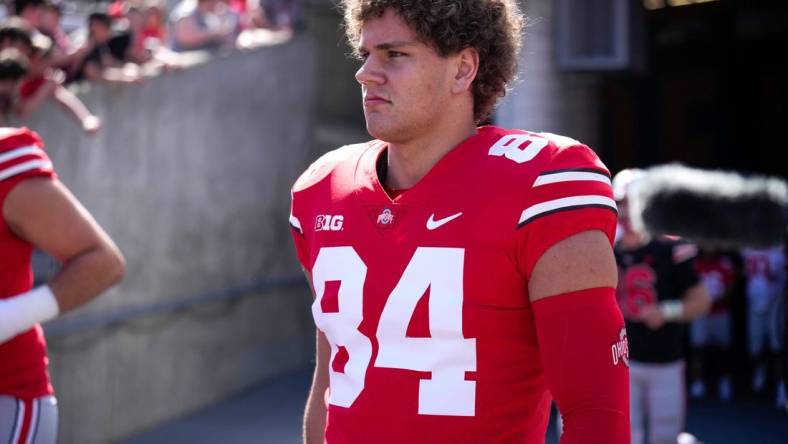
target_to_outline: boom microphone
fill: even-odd
[[[640,178],[632,182],[627,192],[630,216],[634,228],[656,235],[673,235],[685,238],[702,246],[719,248],[766,247],[782,244],[788,223],[788,187],[782,179],[759,176],[746,177],[738,173],[695,169],[677,164],[670,164],[646,169]]]

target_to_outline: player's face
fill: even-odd
[[[359,44],[364,63],[355,75],[362,88],[364,112],[368,131],[374,137],[391,143],[403,143],[421,136],[437,126],[436,122],[445,116],[449,98],[451,77],[450,70],[452,59],[439,56],[434,49],[419,40],[413,30],[391,9],[380,18],[371,19],[364,23]]]

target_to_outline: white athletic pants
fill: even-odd
[[[685,424],[686,401],[684,381],[685,363],[681,361],[662,364],[655,364],[630,361],[630,391],[632,444],[676,444],[678,435],[683,431]],[[648,440],[646,440],[646,430],[648,430]]]
[[[55,444],[56,440],[58,424],[58,414],[56,398],[52,396],[47,396],[30,400],[23,400],[7,396],[0,395],[0,443],[19,444]]]

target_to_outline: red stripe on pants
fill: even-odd
[[[18,440],[16,444],[25,444],[31,431],[32,420],[34,411],[33,413],[34,400],[30,399],[23,399],[21,400],[24,404],[24,415],[21,429]]]

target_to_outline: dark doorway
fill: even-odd
[[[672,8],[667,3],[660,9],[646,10],[640,1],[637,7],[643,8],[646,64],[641,71],[605,76],[603,90],[603,135],[607,164],[615,171],[622,168],[677,161],[694,166],[731,169],[786,177],[788,173],[783,151],[787,149],[784,133],[788,126],[788,71],[785,60],[788,50],[788,2],[776,0],[719,0]]]

